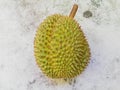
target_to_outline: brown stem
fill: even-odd
[[[77,11],[78,7],[78,5],[76,4],[74,4],[72,9],[69,15],[70,18],[74,18],[75,15]]]

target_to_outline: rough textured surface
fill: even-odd
[[[85,34],[91,49],[91,58],[90,63],[84,72],[74,80],[72,82],[61,85],[52,81],[43,75],[37,66],[35,60],[33,50],[33,44],[35,33],[39,24],[48,16],[52,14],[57,13],[68,15],[72,6],[74,2],[73,0],[0,0],[0,90],[81,90],[120,90],[120,34],[120,0],[77,0],[79,7],[78,11],[75,17],[79,24],[80,22],[81,27]],[[87,11],[88,9],[93,13],[92,17],[88,18],[83,17],[83,12]]]
[[[36,33],[36,34],[34,42],[34,51],[36,60],[38,65],[41,69],[48,77],[55,78],[71,78],[75,77],[81,73],[85,68],[88,65],[90,57],[90,50],[86,39],[83,32],[80,27],[78,23],[73,19],[68,17],[69,16],[64,16],[59,14],[56,14],[49,16],[40,24]]]

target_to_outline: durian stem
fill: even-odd
[[[76,4],[74,4],[72,9],[69,15],[70,18],[74,18],[75,15],[77,11],[78,7],[78,5]]]

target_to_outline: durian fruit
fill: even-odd
[[[90,57],[90,51],[88,43],[84,35],[84,34],[79,25],[73,18],[77,10],[78,6],[75,4],[69,16],[65,16],[60,14],[56,14],[49,16],[42,22],[38,28],[34,41],[34,54],[38,65],[45,75],[46,75],[51,78],[72,78],[78,75],[83,71],[84,71],[85,67],[88,65]]]

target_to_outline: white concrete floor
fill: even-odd
[[[120,90],[120,1],[118,0],[75,0],[77,1],[71,0],[0,0],[0,90]],[[79,9],[75,17],[75,18],[81,26],[88,40],[90,46],[91,52],[91,58],[90,63],[84,72],[75,79],[75,82],[62,84],[62,85],[55,83],[48,78],[43,75],[41,71],[36,64],[33,51],[33,44],[35,33],[39,24],[48,16],[55,13],[60,13],[64,15],[68,15],[75,1],[79,5]],[[88,10],[92,12],[92,17],[87,18],[83,16],[83,13]]]

